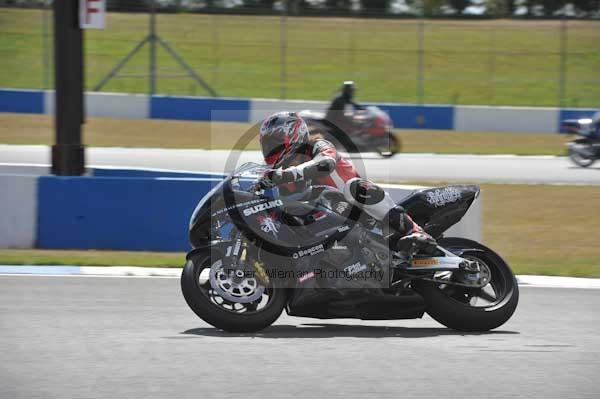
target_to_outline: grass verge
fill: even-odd
[[[600,190],[596,187],[574,186],[516,185],[482,185],[483,207],[483,231],[484,243],[500,253],[511,265],[517,274],[530,274],[587,277],[600,277],[600,247],[597,243],[597,233],[600,210]],[[87,265],[120,265],[166,267],[182,267],[185,257],[184,253],[173,253],[94,251],[30,250],[2,249],[0,253],[0,264],[64,264]]]
[[[600,277],[600,249],[596,233],[600,219],[600,188],[592,186],[506,185],[482,185],[483,213],[483,234],[484,242],[503,256],[512,266],[517,274],[533,274],[590,277]]]
[[[88,118],[84,128],[84,140],[87,146],[144,147],[169,148],[198,148],[231,149],[244,133],[254,126],[246,123],[203,122],[153,120],[128,120],[105,118]],[[564,155],[564,144],[568,136],[555,134],[472,132],[397,129],[396,133],[401,137],[404,152],[410,153],[471,154]],[[0,113],[0,143],[11,144],[52,144],[54,139],[53,126],[53,118],[45,115],[31,115]],[[257,140],[252,140],[245,149],[259,149]]]
[[[29,249],[0,249],[0,264],[15,265],[67,265],[90,266],[130,266],[153,267],[183,267],[185,260],[185,253],[177,253],[130,251],[81,250],[51,250]]]

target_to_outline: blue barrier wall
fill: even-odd
[[[561,121],[565,119],[570,119],[591,118],[594,114],[600,110],[594,109],[561,109],[559,118]]]
[[[150,103],[150,118],[163,119],[192,120],[214,120],[234,122],[248,122],[250,117],[250,101],[243,99],[220,99],[204,98],[182,97],[152,96]]]
[[[0,89],[0,112],[27,113],[44,113],[44,92],[39,91],[21,90],[4,90]]]
[[[277,100],[193,97],[150,96],[102,93],[86,93],[87,114],[117,117],[187,120],[239,122],[257,122],[256,117],[265,113],[263,108],[274,111],[281,107],[290,110],[299,110],[306,107],[326,108],[327,102],[281,101]],[[555,133],[559,131],[561,119],[587,117],[593,113],[594,109],[571,109],[523,107],[494,107],[398,104],[389,103],[383,104],[371,103],[388,112],[396,128],[457,130],[476,131],[503,131],[522,132],[526,131]],[[0,89],[0,112],[51,113],[53,109],[52,92]],[[49,100],[44,102],[45,94]]]
[[[8,175],[12,180],[9,191],[15,203],[24,204],[25,209],[12,225],[4,223],[4,230],[12,235],[26,223],[31,223],[31,230],[19,246],[25,248],[34,247],[44,249],[87,249],[141,251],[188,251],[190,247],[188,241],[188,227],[189,219],[198,202],[209,190],[223,180],[219,177],[209,178],[189,178],[189,173],[169,172],[169,178],[162,171],[104,169],[100,168],[94,171],[105,176],[64,177],[56,176],[28,176]],[[466,225],[463,236],[480,239],[479,210]],[[399,200],[412,192],[416,188],[386,185],[385,189],[395,200]],[[0,241],[4,248],[15,247],[14,241]],[[16,189],[20,183],[27,183],[29,188],[25,191]],[[245,180],[245,184],[250,184],[251,180]],[[213,176],[206,174],[197,174],[201,176]]]
[[[413,105],[377,104],[372,104],[378,106],[383,110],[389,113],[395,127],[414,129],[438,129],[451,130],[454,126],[454,106],[417,106]]]
[[[184,178],[207,179],[221,179],[225,177],[225,174],[213,173],[187,172],[169,171],[145,169],[119,169],[99,168],[90,169],[94,177],[111,177],[134,178]]]
[[[189,251],[187,232],[189,218],[198,201],[219,180],[192,179],[114,178],[92,177],[67,177],[45,176],[39,178],[38,195],[38,220],[37,247],[52,249],[100,249],[166,251]]]

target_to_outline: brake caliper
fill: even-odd
[[[270,281],[269,277],[264,268],[264,264],[263,263],[258,261],[254,261],[253,263],[253,267],[255,271],[257,279],[265,286],[268,285]]]

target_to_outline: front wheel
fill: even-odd
[[[188,305],[201,319],[218,328],[230,332],[254,332],[259,331],[271,325],[280,315],[285,306],[287,298],[285,289],[264,286],[259,279],[240,268],[236,268],[224,259],[220,253],[207,250],[193,255],[187,261],[181,276],[181,286],[184,297]]]
[[[591,143],[582,141],[576,142],[570,144],[568,152],[569,154],[569,158],[577,165],[581,167],[588,167],[592,165],[595,161],[595,152],[593,147]]]
[[[494,329],[504,324],[513,314],[518,304],[519,292],[516,279],[508,264],[497,254],[490,249],[474,241],[460,238],[446,238],[438,241],[439,245],[453,252],[461,251],[463,258],[478,262],[482,271],[489,279],[487,285],[481,288],[476,288],[440,283],[440,281],[456,282],[457,276],[450,272],[440,272],[433,277],[438,282],[422,281],[413,282],[414,289],[422,295],[427,305],[427,313],[438,322],[450,328],[461,331],[486,331]]]

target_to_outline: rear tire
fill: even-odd
[[[385,158],[389,158],[398,153],[401,151],[401,140],[397,136],[392,133],[389,133],[388,140],[389,138],[389,148],[378,148],[377,150],[380,155]]]
[[[478,251],[465,252],[463,256],[468,256],[482,260],[490,267],[492,277],[490,283],[494,282],[498,285],[505,288],[503,296],[489,306],[485,307],[474,307],[469,304],[450,296],[436,283],[424,281],[416,281],[413,285],[414,289],[422,295],[427,305],[427,312],[433,319],[446,326],[455,330],[472,332],[483,331],[488,331],[499,327],[508,321],[513,314],[518,304],[519,292],[516,279],[508,264],[497,254],[490,249],[474,241],[460,238],[446,238],[438,241],[439,245],[450,250],[457,249],[474,249]]]
[[[254,332],[259,331],[269,326],[277,320],[285,306],[287,299],[286,290],[279,288],[267,288],[271,295],[265,307],[256,312],[238,313],[224,309],[212,301],[201,286],[199,280],[201,271],[211,265],[211,261],[220,258],[220,254],[207,251],[195,254],[188,259],[181,275],[181,287],[183,295],[188,305],[201,319],[217,328],[230,332]]]

